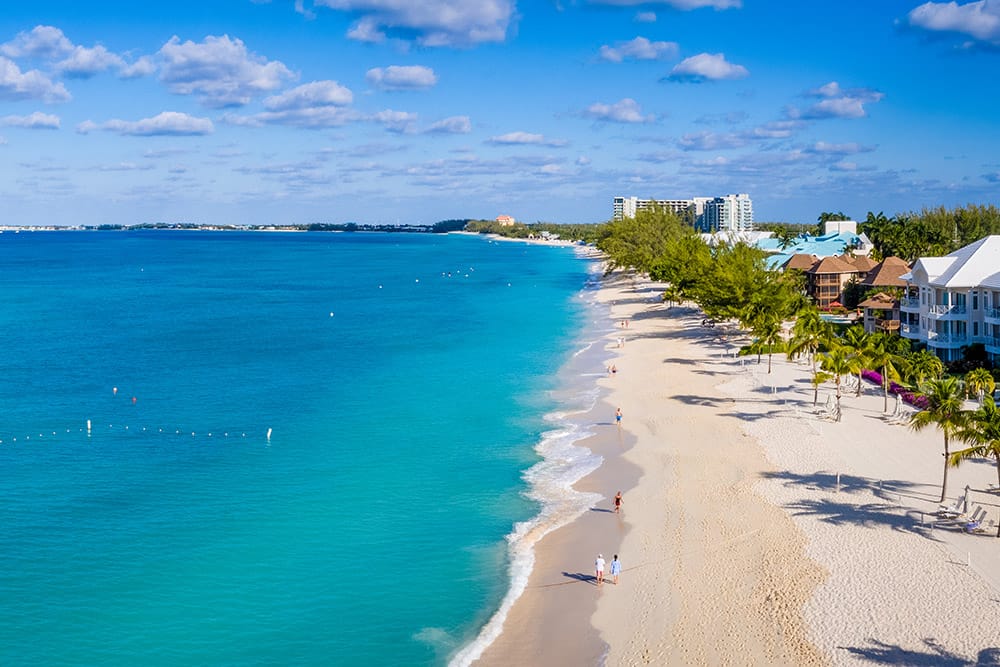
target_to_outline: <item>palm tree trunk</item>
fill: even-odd
[[[862,389],[862,382],[863,376],[862,378],[863,369],[859,369],[858,376],[858,385],[856,395],[856,397],[860,397]]]
[[[949,441],[947,433],[944,434],[944,466],[943,475],[942,490],[940,502],[945,502],[946,497],[946,493],[948,473]]]
[[[882,371],[882,381],[884,393],[884,406],[883,411],[884,413],[888,412],[888,390],[889,384],[888,379],[886,373],[886,369],[887,368],[883,367]]]
[[[769,347],[768,364],[768,369],[767,373],[769,374],[771,373],[772,363],[772,352]]]
[[[818,389],[819,385],[816,381],[816,376],[817,370],[816,366],[815,355],[812,355],[813,382],[814,384],[814,408],[818,403]]]

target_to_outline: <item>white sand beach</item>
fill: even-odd
[[[700,312],[689,306],[670,307],[659,302],[660,286],[621,274],[609,277],[599,293],[613,320],[630,322],[607,337],[618,372],[600,381],[610,395],[594,412],[595,435],[583,444],[604,456],[605,464],[575,486],[605,497],[590,512],[541,539],[527,589],[511,610],[502,634],[477,664],[739,665],[1000,664],[1000,544],[994,523],[985,534],[967,534],[961,522],[935,518],[940,493],[942,436],[933,429],[918,433],[884,420],[882,390],[866,383],[860,398],[845,392],[841,422],[822,421],[813,408],[808,366],[774,356],[770,375],[766,361],[732,356],[741,341],[725,338],[723,329],[702,327]],[[1000,496],[984,491],[997,477],[991,461],[970,461],[949,473],[950,501],[970,487],[969,512],[982,508],[990,522],[1000,521]],[[620,585],[594,585],[592,563],[598,553],[620,554],[624,567]],[[626,502],[621,516],[610,511],[613,494],[621,488]],[[625,415],[620,433],[611,416],[619,405]],[[833,387],[820,389],[820,408]]]

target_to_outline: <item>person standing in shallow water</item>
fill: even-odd
[[[616,409],[615,417],[616,421],[616,422],[619,427],[621,426],[622,417],[623,417],[621,408],[620,407]]]
[[[595,566],[597,585],[599,586],[603,584],[604,578],[604,573],[606,561],[603,557],[603,554],[599,554],[595,562]]]
[[[618,491],[614,499],[614,513],[620,513],[621,507],[623,503],[623,499],[621,491]]]

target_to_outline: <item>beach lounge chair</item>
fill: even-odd
[[[964,527],[965,532],[970,533],[983,533],[987,530],[985,525],[986,512],[981,506],[977,506],[974,510],[968,521]]]
[[[938,510],[935,514],[941,517],[954,519],[961,517],[964,513],[963,509],[965,501],[964,496],[959,496],[952,505],[940,504]]]

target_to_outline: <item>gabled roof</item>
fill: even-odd
[[[852,257],[845,255],[841,257],[842,259],[854,266],[860,272],[869,272],[876,264],[876,262],[868,257],[863,255]]]
[[[862,285],[871,286],[896,286],[900,287],[905,286],[905,281],[902,276],[908,274],[910,270],[908,265],[903,259],[892,256],[886,258],[881,262],[875,265],[868,273],[862,283]]]
[[[875,294],[868,299],[858,304],[861,308],[868,308],[888,310],[898,307],[899,301],[888,294],[880,292],[880,293]]]
[[[815,264],[806,272],[812,274],[832,274],[857,273],[858,271],[854,266],[835,256],[825,257]]]
[[[783,270],[794,269],[804,271],[808,270],[817,262],[817,258],[812,254],[793,254],[782,266]]]
[[[1000,234],[986,237],[955,251],[944,257],[926,257],[918,259],[914,266],[912,273],[917,274],[921,268],[926,274],[928,284],[939,288],[957,288],[981,286],[1000,287]]]

